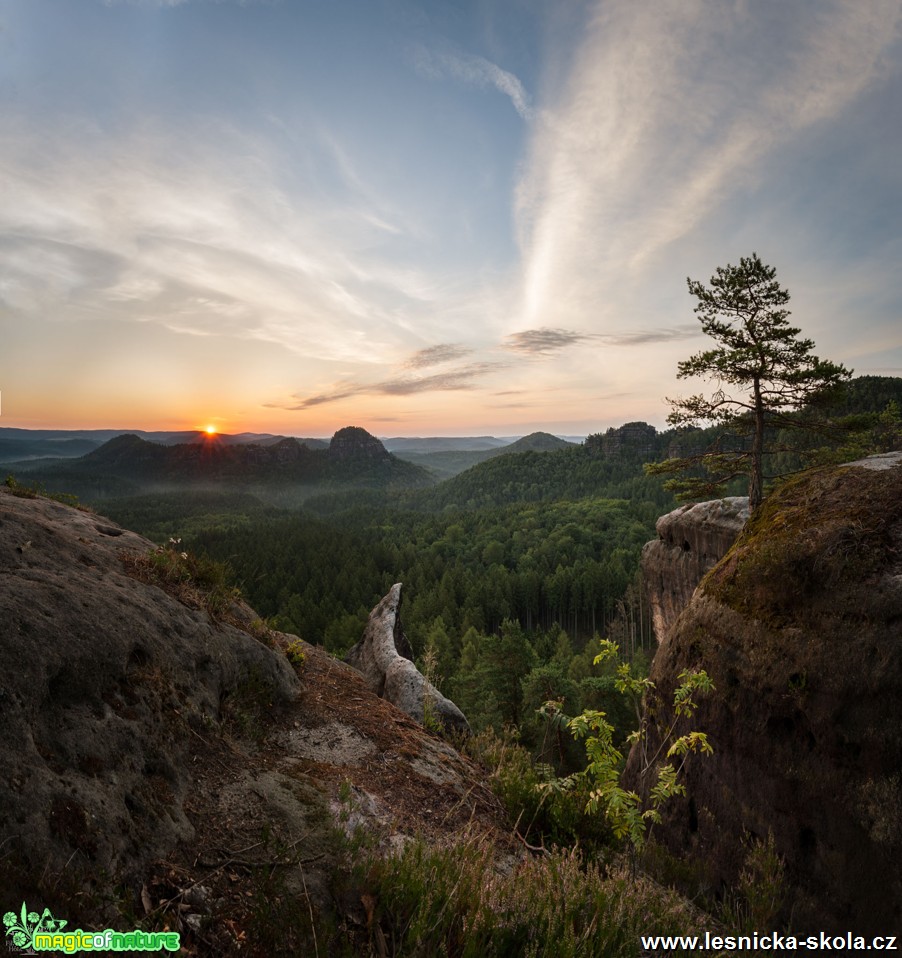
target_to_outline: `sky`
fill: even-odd
[[[697,390],[676,377],[678,362],[707,347],[686,284],[756,251],[791,294],[792,319],[821,356],[865,374],[902,376],[902,0],[427,0],[0,0],[0,427],[196,429],[325,437],[344,425],[360,425],[377,435],[520,435],[536,430],[579,436],[638,419],[664,427],[670,398]]]

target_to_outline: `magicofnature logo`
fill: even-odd
[[[53,918],[50,910],[45,908],[42,916],[35,912],[27,912],[27,905],[23,902],[21,912],[18,916],[12,911],[6,913],[3,918],[7,936],[12,936],[13,944],[20,948],[31,947],[35,932],[45,930],[51,934],[63,931],[68,921]]]
[[[177,952],[180,947],[180,934],[176,932],[146,932],[138,929],[128,932],[116,932],[109,928],[97,933],[80,929],[65,932],[68,921],[54,918],[46,907],[42,915],[27,910],[27,904],[23,902],[20,914],[10,911],[4,915],[3,920],[7,936],[12,938],[13,945],[23,950],[32,949],[31,953],[44,952],[59,952],[70,954],[82,951],[162,951]]]

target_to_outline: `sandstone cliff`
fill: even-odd
[[[389,703],[373,695],[358,672],[298,640],[265,629],[249,608],[228,598],[213,609],[193,582],[167,580],[167,564],[180,558],[100,517],[42,498],[20,498],[0,488],[0,765],[0,901],[7,907],[47,907],[73,927],[134,928],[135,916],[179,930],[192,953],[229,954],[246,946],[265,925],[276,933],[285,907],[365,922],[361,901],[347,884],[347,853],[336,839],[336,824],[371,823],[385,842],[418,832],[442,841],[472,821],[491,832],[503,817],[476,767]]]
[[[647,543],[642,552],[642,570],[653,618],[655,636],[662,642],[680,613],[686,606],[700,581],[729,550],[749,516],[748,497],[729,497],[719,500],[685,505],[659,518],[656,524],[657,539]]]
[[[795,930],[897,934],[902,900],[902,452],[850,465],[809,471],[788,482],[762,505],[724,559],[706,576],[656,655],[651,676],[667,703],[681,670],[704,668],[718,688],[698,709],[697,726],[709,733],[716,754],[688,765],[688,797],[658,832],[674,852],[699,864],[714,887],[735,880],[742,863],[744,835],[764,839],[772,832],[791,886],[782,911]],[[648,787],[638,774],[638,754],[632,754],[626,779],[642,791]],[[655,717],[659,728],[671,719],[666,706]]]
[[[647,423],[641,421],[627,423],[618,428],[611,427],[605,433],[588,436],[585,442],[586,448],[594,453],[606,456],[615,456],[627,454],[636,457],[652,458],[656,451],[657,430]]]

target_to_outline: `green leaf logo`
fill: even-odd
[[[24,901],[19,915],[11,911],[4,914],[3,919],[7,937],[11,936],[14,945],[20,948],[31,947],[35,933],[40,930],[45,930],[54,932],[61,931],[67,924],[66,920],[54,919],[49,909],[45,908],[42,916],[34,911],[29,912]]]

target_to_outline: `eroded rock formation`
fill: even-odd
[[[642,552],[642,569],[657,639],[662,642],[680,613],[686,606],[700,581],[729,550],[749,516],[748,497],[730,497],[722,499],[682,506],[658,519],[656,525],[657,539],[647,543]]]
[[[615,456],[627,454],[634,456],[651,457],[655,454],[657,431],[653,425],[640,421],[625,424],[617,428],[611,427],[603,434],[597,434],[587,437],[585,444],[590,451],[606,456]]]
[[[388,459],[390,455],[380,441],[361,427],[344,427],[334,434],[329,445],[328,454],[330,458],[343,460],[350,459]]]
[[[715,755],[688,762],[687,797],[671,809],[658,833],[676,854],[705,869],[710,888],[735,882],[745,854],[743,839],[774,837],[778,854],[784,859],[790,890],[783,902],[783,915],[797,932],[895,933],[902,910],[902,523],[902,452],[847,466],[813,470],[792,479],[763,503],[723,561],[702,582],[655,657],[651,675],[664,701],[651,732],[650,753],[658,748],[657,730],[670,722],[673,690],[683,669],[706,669],[717,691],[700,702],[696,725],[709,734]],[[628,784],[646,791],[635,751],[626,770]]]
[[[429,716],[449,731],[469,731],[469,725],[464,715],[453,702],[446,698],[421,674],[412,661],[412,651],[402,628],[400,616],[401,584],[396,583],[371,613],[363,637],[347,654],[346,661],[363,674],[372,692],[389,701],[421,723],[427,723]]]

